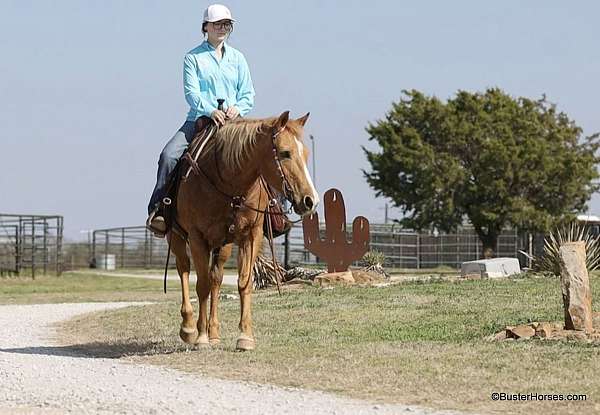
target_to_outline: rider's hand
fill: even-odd
[[[222,111],[217,109],[212,112],[211,117],[217,124],[221,126],[222,125],[224,124],[226,118],[226,114]]]
[[[234,106],[230,106],[226,111],[226,115],[228,119],[235,119],[239,114],[239,110]]]

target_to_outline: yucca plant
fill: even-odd
[[[378,265],[382,266],[386,258],[384,253],[381,252],[376,250],[373,250],[366,252],[362,259],[362,261],[365,265],[367,267]]]
[[[586,266],[589,272],[597,269],[600,264],[600,247],[599,238],[592,235],[586,226],[578,223],[570,223],[572,224],[557,228],[544,239],[544,254],[540,257],[533,257],[533,270],[544,273],[551,273],[555,275],[560,275],[559,250],[561,245],[567,242],[584,241],[586,250]]]
[[[384,278],[389,279],[390,275],[384,270],[383,264],[386,258],[385,254],[379,251],[373,250],[369,251],[363,256],[362,261],[365,265],[364,270],[368,272],[375,272],[383,276]]]
[[[277,285],[276,266],[277,268],[277,273],[280,278],[285,276],[286,270],[281,265],[273,263],[272,259],[268,259],[259,254],[256,260],[253,269],[253,285],[254,289],[263,289],[272,286]],[[282,283],[285,281],[280,281],[278,282]]]

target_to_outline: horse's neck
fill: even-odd
[[[207,157],[206,163],[202,163],[208,167],[204,170],[209,174],[210,178],[219,190],[231,196],[244,196],[251,191],[257,182],[260,176],[259,169],[259,162],[260,146],[256,145],[252,150],[252,153],[247,155],[242,162],[238,169],[228,166],[222,158],[221,154],[211,149]]]

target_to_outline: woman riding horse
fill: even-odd
[[[148,227],[157,234],[165,235],[166,224],[158,208],[164,195],[167,177],[196,133],[195,126],[198,118],[209,116],[219,127],[193,159],[187,160],[194,174],[183,176],[176,198],[175,220],[178,231],[168,231],[167,235],[181,281],[182,296],[180,338],[188,344],[213,345],[220,343],[220,326],[218,316],[219,291],[223,276],[223,265],[231,254],[233,242],[238,245],[238,291],[240,295],[240,333],[236,341],[236,349],[251,350],[255,347],[251,316],[252,268],[262,245],[265,214],[273,202],[269,187],[279,192],[288,200],[299,215],[310,215],[320,201],[307,169],[308,151],[302,139],[303,128],[310,114],[291,120],[287,111],[277,117],[255,120],[238,117],[249,112],[253,105],[254,92],[247,64],[242,54],[224,43],[232,28],[233,19],[228,9],[220,5],[210,5],[205,12],[203,26],[208,40],[186,55],[184,63],[184,86],[186,98],[191,107],[186,122],[165,147],[159,161],[158,180],[149,205]],[[189,276],[191,267],[188,245],[197,275],[196,287],[199,315],[196,321],[190,298]],[[227,109],[223,112],[214,106],[218,98],[226,99]]]
[[[234,20],[229,9],[222,5],[214,4],[205,9],[202,30],[207,39],[199,46],[193,49],[185,55],[183,75],[185,97],[190,107],[186,121],[162,150],[158,163],[157,181],[148,206],[147,227],[157,236],[164,237],[166,225],[160,206],[166,191],[167,179],[185,150],[196,134],[196,120],[201,117],[209,117],[220,126],[227,120],[232,120],[239,116],[245,116],[254,106],[254,90],[248,66],[243,54],[224,42],[232,31]],[[217,99],[224,99],[226,109],[222,111],[217,108]]]

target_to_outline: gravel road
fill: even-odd
[[[245,414],[398,414],[429,415],[458,414],[450,411],[434,411],[421,408],[396,405],[383,405],[342,398],[324,393],[208,378],[152,366],[134,364],[113,359],[95,358],[77,355],[68,347],[60,346],[53,340],[52,324],[88,312],[126,307],[134,303],[82,303],[76,304],[20,305],[0,306],[0,414],[62,414],[66,413],[89,414]]]

